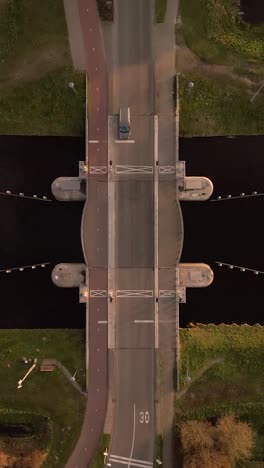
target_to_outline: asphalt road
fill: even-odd
[[[109,116],[109,158],[112,162],[114,169],[111,179],[114,189],[113,222],[115,235],[111,244],[115,273],[114,283],[115,289],[115,377],[114,388],[115,410],[111,449],[108,460],[114,468],[122,466],[132,467],[136,463],[143,467],[153,467],[155,432],[154,389],[155,378],[154,373],[155,366],[154,301],[153,295],[154,279],[154,151],[153,143],[154,111],[152,33],[152,0],[115,0],[115,23],[112,29],[112,54],[110,62],[108,96]],[[131,139],[133,143],[117,143],[118,115],[121,106],[129,106],[131,110]],[[149,291],[149,298],[145,293],[138,297],[133,297],[133,290]],[[142,166],[147,166],[147,171],[143,171]],[[140,173],[136,173],[135,168],[139,169]]]

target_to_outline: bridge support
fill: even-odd
[[[206,177],[198,176],[191,176],[187,177],[185,174],[185,161],[180,161],[176,163],[176,188],[177,198],[181,201],[204,201],[209,199],[213,192],[213,184],[210,179]]]
[[[51,274],[52,280],[55,285],[62,288],[71,288],[78,287],[80,292],[79,302],[83,303],[84,302],[86,303],[88,299],[88,293],[86,269],[86,265],[82,263],[61,263],[56,265]]]
[[[52,183],[51,187],[52,193],[56,199],[56,200],[61,201],[85,201],[87,194],[87,167],[84,161],[79,161],[79,177],[60,177],[55,179]]]

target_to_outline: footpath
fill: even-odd
[[[155,81],[156,103],[156,112],[159,118],[159,132],[158,136],[159,144],[158,148],[160,165],[174,165],[178,158],[179,150],[177,146],[178,142],[176,136],[175,111],[173,97],[173,91],[174,79],[176,72],[176,64],[175,27],[178,8],[178,0],[167,0],[167,7],[165,19],[163,23],[154,25]],[[175,373],[176,355],[176,344],[175,325],[171,322],[170,325],[160,327],[159,354],[160,360],[157,364],[157,368],[161,365],[160,375],[159,396],[160,400],[157,406],[157,429],[162,434],[163,440],[163,451],[162,462],[164,467],[169,468],[175,468],[175,452],[173,427],[174,421]],[[169,321],[175,320],[175,316],[170,309],[169,316],[164,318]]]

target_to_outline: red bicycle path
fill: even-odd
[[[89,298],[88,313],[89,326],[88,347],[89,345],[88,394],[83,424],[79,439],[65,467],[70,468],[87,468],[91,463],[97,451],[103,431],[107,406],[108,374],[107,366],[108,342],[107,325],[97,323],[101,321],[107,321],[107,311],[108,267],[106,261],[102,266],[96,257],[89,264],[89,252],[83,252],[88,263],[89,275],[89,290],[106,290],[106,297]],[[96,0],[78,0],[79,13],[85,51],[86,71],[89,81],[88,110],[88,142],[87,146],[88,154],[88,190],[87,199],[84,210],[87,214],[90,199],[92,203],[96,203],[95,190],[97,180],[107,183],[107,175],[108,147],[107,143],[108,127],[107,104],[107,72],[103,44],[103,40]],[[91,172],[91,167],[106,167],[105,174],[97,175]],[[105,232],[107,232],[108,213],[104,213],[102,221],[105,225]],[[93,243],[96,242],[96,229],[94,224]],[[85,236],[85,223],[82,223],[82,236]],[[105,241],[107,251],[107,237]]]

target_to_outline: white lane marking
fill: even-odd
[[[107,167],[105,166],[90,166],[90,174],[106,174],[107,172]]]
[[[154,320],[134,320],[134,323],[154,323]]]
[[[109,458],[110,462],[114,462],[120,464],[127,465],[128,468],[131,466],[137,467],[140,468],[152,468],[153,466],[153,464],[149,464],[149,462],[146,462],[140,463],[136,461],[133,460],[135,459],[131,459],[131,462],[128,466],[129,460],[129,459],[124,457],[125,459],[123,460],[114,456],[112,456]]]
[[[139,459],[133,459],[132,457],[131,461],[133,462],[140,463],[150,466],[153,466],[153,463],[151,462]],[[129,459],[126,457],[121,456],[117,455],[111,455],[110,458],[114,458],[128,461]]]
[[[134,406],[133,423],[133,434],[131,450],[128,464],[128,468],[130,468],[131,464],[132,454],[133,456],[134,445],[135,439],[136,423],[136,406],[134,402]]]
[[[101,290],[97,289],[99,290],[90,290],[90,296],[91,298],[102,297],[106,297],[107,295],[107,291],[105,290]]]
[[[159,169],[159,173],[162,174],[170,174],[175,173],[176,169],[176,167],[174,166],[160,166]]]
[[[98,321],[98,324],[106,324],[109,322],[106,320],[101,320],[103,321]]]
[[[126,143],[131,144],[135,143],[135,140],[115,140],[115,144],[116,143],[120,144],[119,143],[123,144]]]
[[[155,168],[154,175],[154,290],[155,298],[158,299],[159,289],[159,190],[158,157],[158,117],[156,114],[154,117],[154,157],[153,164]],[[155,349],[159,348],[159,332],[158,325],[159,309],[159,305],[158,300],[155,300],[154,305],[155,329]]]
[[[169,297],[175,297],[176,295],[176,291],[174,290],[159,290],[159,296],[160,298]]]
[[[142,166],[124,165],[116,165],[116,173],[119,174],[153,174],[153,166]]]
[[[99,140],[88,140],[88,143],[99,143]]]
[[[116,297],[120,298],[124,298],[129,297],[127,298],[135,297],[152,298],[153,296],[153,290],[116,290]]]

